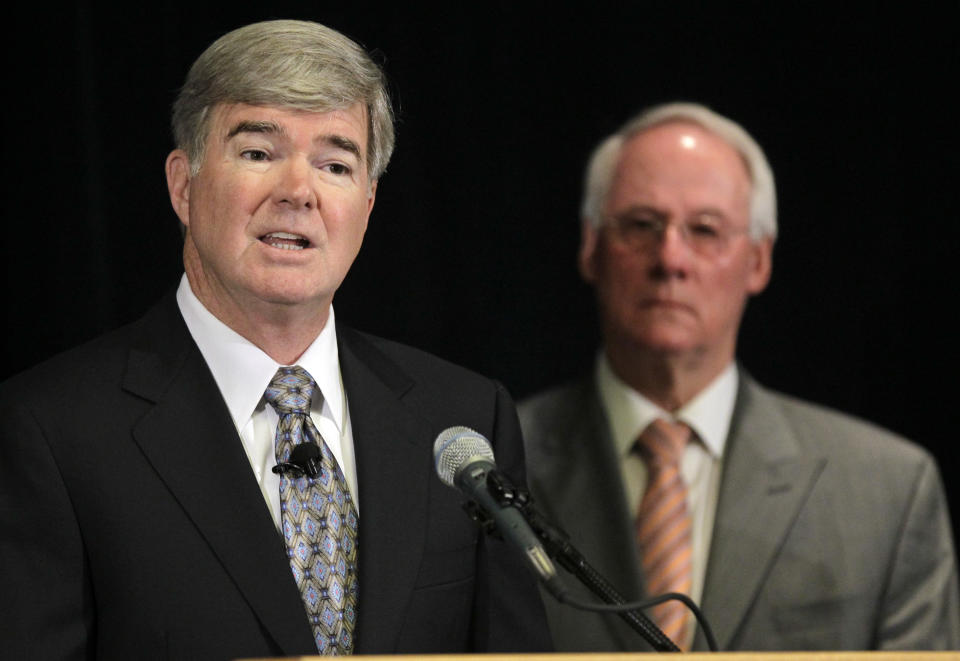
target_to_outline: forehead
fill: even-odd
[[[367,143],[367,115],[365,106],[359,102],[346,108],[327,111],[315,111],[279,106],[263,106],[240,103],[218,104],[213,108],[207,138],[225,141],[240,132],[251,132],[277,136],[286,139],[315,141],[337,136],[347,138],[357,143],[364,155]]]
[[[618,197],[657,193],[661,195],[673,193],[714,197],[713,201],[746,202],[751,186],[749,173],[741,155],[725,141],[696,124],[681,122],[670,122],[647,129],[627,139],[622,147],[611,184],[610,201]]]

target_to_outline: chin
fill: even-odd
[[[316,290],[297,287],[287,287],[285,288],[270,288],[262,290],[258,293],[258,298],[265,302],[276,305],[295,306],[313,303],[323,298]]]
[[[696,350],[700,345],[696,338],[689,333],[679,332],[675,329],[670,331],[666,331],[662,329],[647,329],[640,332],[635,332],[630,334],[631,343],[640,351],[660,355],[683,355]]]
[[[646,350],[653,353],[669,355],[680,355],[688,353],[692,351],[696,348],[695,344],[689,342],[662,340],[648,340],[640,343]]]
[[[697,323],[688,317],[678,318],[672,315],[666,318],[659,316],[652,319],[648,316],[633,319],[626,327],[627,333],[637,342],[652,348],[656,347],[664,349],[681,350],[685,348],[691,348],[696,345],[700,338],[700,329]]]

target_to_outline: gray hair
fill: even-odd
[[[348,108],[359,102],[366,106],[368,123],[367,165],[370,180],[378,179],[385,170],[394,146],[394,117],[383,71],[358,44],[337,31],[313,22],[292,20],[276,20],[256,23],[234,30],[221,37],[206,49],[193,64],[173,106],[172,129],[177,146],[188,154],[192,174],[197,172],[203,160],[212,109],[218,104],[241,103],[262,106],[268,105],[317,112],[326,112]]]
[[[627,140],[652,127],[673,122],[684,122],[696,124],[724,141],[739,153],[744,161],[751,179],[750,210],[750,234],[755,239],[768,238],[775,239],[777,234],[776,199],[774,176],[764,153],[758,144],[740,125],[700,104],[690,103],[669,103],[648,108],[628,121],[615,133],[602,141],[593,151],[587,165],[581,211],[583,219],[598,228],[602,221],[603,210],[622,148]]]

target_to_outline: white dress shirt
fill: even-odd
[[[278,529],[280,525],[279,477],[270,470],[276,464],[274,441],[279,416],[262,396],[280,366],[259,348],[227,326],[206,309],[192,291],[185,274],[176,293],[177,303],[191,335],[198,346],[224,399],[255,476]],[[333,306],[324,329],[295,363],[311,374],[323,397],[313,396],[310,415],[321,435],[340,465],[359,513],[359,505],[354,448],[349,412],[340,372]]]
[[[719,491],[723,453],[730,426],[738,385],[737,370],[732,363],[697,396],[677,411],[667,412],[630,387],[615,375],[605,354],[602,350],[596,362],[596,379],[603,408],[608,419],[620,462],[629,510],[635,519],[646,486],[647,470],[645,463],[634,447],[641,432],[656,418],[685,423],[692,429],[697,440],[688,444],[682,460],[681,473],[688,488],[688,508],[692,521],[692,587],[690,596],[699,604],[703,590],[705,572]]]

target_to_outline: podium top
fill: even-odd
[[[888,651],[822,652],[700,652],[683,654],[683,658],[692,661],[960,661],[960,651],[932,652]],[[593,653],[481,654],[465,654],[358,656],[351,657],[357,661],[384,661],[388,659],[406,660],[423,659],[427,661],[582,661],[598,659],[602,661],[638,661],[660,653],[650,652],[646,653]],[[326,657],[314,656],[302,656],[267,659],[244,659],[236,661],[319,661]]]

